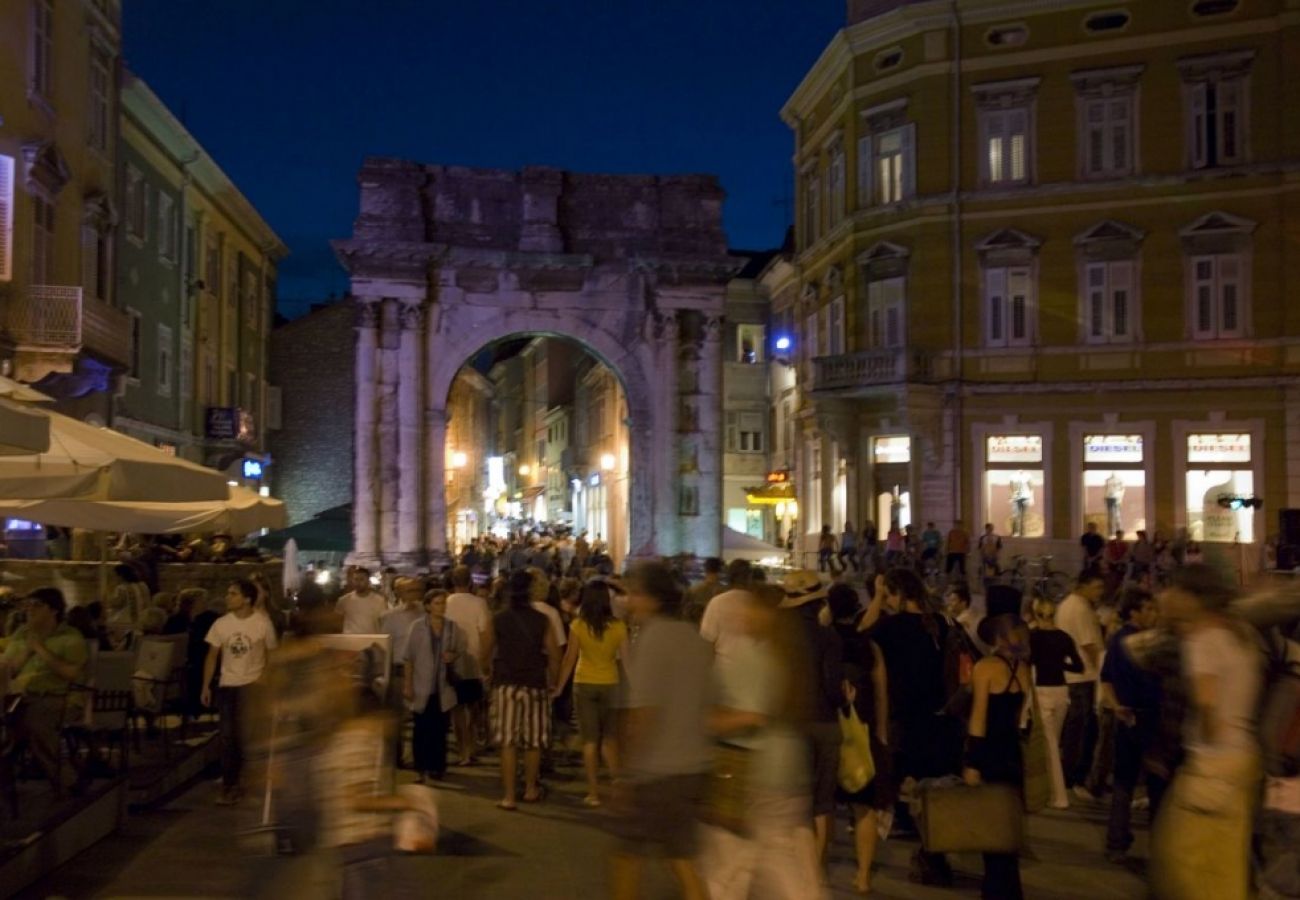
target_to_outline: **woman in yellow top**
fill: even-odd
[[[572,623],[567,649],[554,695],[558,696],[572,674],[575,682],[574,695],[589,791],[583,801],[589,807],[600,806],[597,784],[599,757],[602,753],[610,774],[616,774],[618,766],[618,750],[615,733],[615,718],[620,677],[617,661],[628,638],[626,625],[613,616],[608,586],[602,581],[593,581],[582,589],[578,616]]]

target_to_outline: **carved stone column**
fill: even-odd
[[[425,309],[416,303],[402,303],[398,315],[400,331],[398,352],[397,447],[399,475],[399,491],[397,499],[397,549],[404,564],[415,565],[421,561],[420,466],[422,423],[420,400],[423,376],[420,354],[420,345]]]
[[[448,561],[447,544],[446,486],[447,385],[435,386],[434,378],[439,360],[436,355],[444,350],[446,337],[441,334],[443,326],[441,308],[436,304],[430,307],[425,335],[426,372],[429,382],[424,393],[423,495],[424,547],[427,563],[436,568]]]
[[[700,557],[720,556],[723,517],[722,474],[722,437],[726,431],[722,419],[723,375],[721,338],[724,319],[720,316],[706,316],[703,320],[703,328],[698,365],[698,380],[696,388],[696,401],[698,432],[698,474],[699,500],[698,519],[695,538],[696,546],[690,549]]]
[[[676,313],[655,311],[649,314],[648,322],[656,348],[656,391],[653,395],[654,415],[653,429],[650,439],[654,464],[654,516],[653,555],[671,555],[677,551],[679,537],[679,503],[678,488],[681,468],[678,453],[678,370],[679,323]]]
[[[354,418],[353,561],[363,564],[373,564],[377,559],[378,548],[377,437],[377,374],[379,303],[372,299],[358,298],[356,302],[356,395]]]
[[[379,336],[378,419],[379,491],[379,554],[386,563],[394,560],[399,548],[398,534],[399,456],[398,415],[399,353],[400,337],[399,304],[396,300],[385,299],[381,308]]]

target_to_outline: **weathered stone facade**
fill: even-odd
[[[537,167],[514,172],[369,159],[360,173],[361,203],[352,238],[334,243],[340,259],[351,274],[357,326],[354,479],[354,559],[412,566],[446,555],[445,448],[448,390],[460,366],[480,348],[506,337],[532,333],[565,336],[582,343],[619,375],[627,396],[630,439],[630,556],[641,557],[682,552],[717,554],[721,535],[721,334],[725,285],[736,264],[728,255],[721,220],[722,191],[713,176],[619,176],[578,174]]]
[[[290,524],[306,520],[325,510],[352,502],[353,407],[356,389],[352,303],[343,299],[275,328],[270,339],[269,378],[281,390],[280,427],[270,432],[270,448],[274,462],[271,471],[274,495],[285,502]]]

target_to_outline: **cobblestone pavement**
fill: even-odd
[[[574,900],[606,896],[606,856],[613,842],[602,827],[603,811],[583,808],[578,769],[563,767],[547,781],[551,791],[545,802],[510,814],[496,809],[498,782],[495,767],[481,764],[469,769],[453,768],[439,795],[443,827],[438,856],[402,859],[402,876],[428,886],[421,896]],[[123,831],[103,841],[21,895],[26,898],[72,897],[272,897],[278,899],[333,897],[333,873],[328,861],[317,857],[275,858],[250,854],[240,836],[257,824],[261,803],[250,795],[239,808],[214,807],[215,788],[205,781],[162,808],[131,816]],[[1144,896],[1142,881],[1133,872],[1106,862],[1101,851],[1106,808],[1100,804],[1032,817],[1030,857],[1021,864],[1027,897],[1033,898],[1132,898]],[[907,882],[907,863],[916,842],[893,839],[880,847],[873,896],[883,898],[945,898],[978,896],[979,857],[953,857],[958,879],[954,889],[926,888]],[[846,816],[839,818],[828,872],[834,898],[850,898],[853,863]],[[652,900],[676,896],[672,884],[663,871],[647,868],[644,896]],[[1145,830],[1140,828],[1136,855],[1145,854]]]

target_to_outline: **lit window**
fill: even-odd
[[[1018,184],[1027,182],[1029,177],[1029,111],[1026,107],[996,111],[988,111],[983,114],[984,149],[983,162],[986,181],[992,185]]]
[[[762,363],[764,354],[765,326],[756,324],[738,324],[737,329],[737,362],[748,364]]]
[[[0,154],[0,281],[8,281],[12,279],[12,257],[14,214],[14,157]]]

